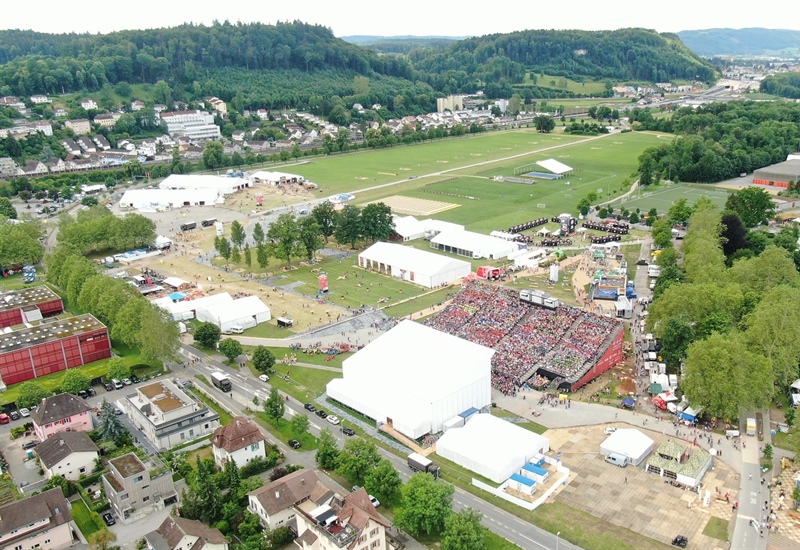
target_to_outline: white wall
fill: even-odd
[[[73,452],[51,468],[46,471],[48,478],[57,475],[62,476],[69,480],[77,481],[82,474],[89,475],[92,473],[98,453],[94,451],[90,452]],[[80,471],[83,467],[84,471]]]

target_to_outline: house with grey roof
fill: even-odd
[[[60,486],[32,496],[12,502],[0,508],[0,544],[4,550],[33,550],[43,548],[50,550],[62,550],[74,544],[72,520],[69,504]]]
[[[316,472],[306,469],[301,469],[248,493],[248,510],[260,517],[262,523],[272,529],[279,527],[293,527],[296,514],[295,506],[309,500],[316,505],[321,505],[330,501],[334,497],[334,492],[320,482]]]
[[[101,477],[104,490],[112,508],[123,523],[129,523],[142,518],[152,512],[178,502],[178,495],[173,482],[171,469],[159,464],[146,464],[133,452],[108,461],[109,471]]]
[[[37,410],[31,413],[31,417],[35,433],[42,442],[53,434],[65,431],[89,431],[93,429],[93,420],[91,414],[91,408],[81,399],[69,393],[63,393],[49,397],[43,399]]]
[[[70,481],[77,481],[81,475],[89,475],[93,470],[99,455],[99,449],[86,432],[78,431],[56,433],[40,444],[36,449],[36,454],[48,479],[59,474]]]
[[[149,550],[228,550],[228,543],[225,537],[218,529],[209,527],[199,521],[187,519],[177,516],[168,516],[157,529],[146,534],[144,538]]]

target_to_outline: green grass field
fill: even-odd
[[[604,82],[591,80],[584,82],[579,82],[568,78],[544,74],[536,74],[536,81],[534,82],[531,77],[531,73],[527,73],[522,86],[535,86],[552,88],[556,90],[564,90],[575,93],[582,94],[601,94],[605,92],[605,86]],[[549,104],[560,104],[560,100],[559,99],[547,100]]]
[[[690,186],[686,184],[673,184],[671,185],[662,185],[655,189],[645,188],[635,195],[625,200],[613,204],[614,208],[624,207],[630,210],[640,209],[645,212],[655,207],[659,213],[665,213],[675,201],[685,197],[690,205],[702,197],[706,197],[719,207],[723,207],[730,193],[726,190],[709,187],[705,188]]]
[[[71,513],[74,521],[83,535],[87,539],[96,532],[100,531],[101,529],[94,520],[89,510],[81,499],[77,499],[71,503]]]

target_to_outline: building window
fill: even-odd
[[[143,480],[143,476],[138,476],[134,478],[135,483],[141,483]]]
[[[127,493],[123,493],[120,495],[120,499],[123,500],[127,500],[129,498],[129,494]]]
[[[209,429],[209,425],[207,422],[205,425],[205,429],[207,430]]]
[[[194,431],[195,430],[191,429],[189,431],[189,436],[192,437],[194,436]]]
[[[182,441],[185,440],[185,435],[186,434],[182,433],[180,434],[180,438]]]
[[[14,547],[14,550],[22,550],[23,548],[23,546],[22,545],[18,545]]]
[[[255,444],[251,444],[251,446],[250,450],[253,451],[257,451],[259,447],[259,444],[257,443],[253,443]]]
[[[143,496],[142,502],[147,502],[151,499],[150,498],[149,496],[145,496],[144,498]]]
[[[86,472],[86,468],[85,467],[81,467],[80,469],[79,467],[79,473],[84,473]]]

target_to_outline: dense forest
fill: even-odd
[[[796,99],[800,99],[800,73],[796,72],[787,72],[785,73],[780,73],[766,77],[761,83],[760,88],[762,92],[782,97]]]
[[[732,29],[726,28],[683,31],[676,33],[687,47],[699,55],[705,56],[726,55],[749,56],[774,55],[783,54],[796,55],[800,54],[800,30],[790,30],[755,28]]]
[[[646,149],[639,158],[639,170],[642,184],[646,185],[662,178],[669,178],[675,181],[716,182],[775,163],[784,161],[789,153],[796,152],[800,137],[800,104],[781,102],[736,102],[710,104],[694,109],[689,107],[681,108],[668,118],[655,118],[649,110],[635,110],[630,114],[635,128],[673,133],[681,136],[670,143]]]
[[[186,24],[175,28],[123,31],[103,35],[75,34],[54,35],[18,30],[0,31],[0,95],[55,94],[102,90],[106,85],[166,82],[172,89],[172,99],[195,100],[202,94],[217,95],[227,102],[237,95],[268,100],[263,105],[296,107],[304,105],[304,98],[319,93],[328,96],[370,95],[371,100],[387,106],[398,94],[409,112],[430,106],[437,95],[472,91],[491,88],[498,94],[506,93],[530,71],[570,77],[646,81],[683,79],[711,81],[715,74],[714,69],[697,58],[674,37],[640,29],[590,32],[580,31],[529,31],[461,40],[443,48],[437,39],[423,41],[407,54],[377,52],[336,38],[326,27],[296,22],[267,25],[223,22],[208,26]],[[303,74],[314,77],[313,89],[295,86]],[[356,77],[368,78],[374,83],[366,93]],[[404,51],[405,47],[387,40],[388,50]],[[252,89],[254,83],[265,88]]]
[[[379,36],[350,36],[341,38],[344,40],[380,53],[386,53],[407,54],[413,50],[418,49],[426,49],[441,50],[452,45],[459,40],[465,38],[429,36],[393,36],[389,37]]]

